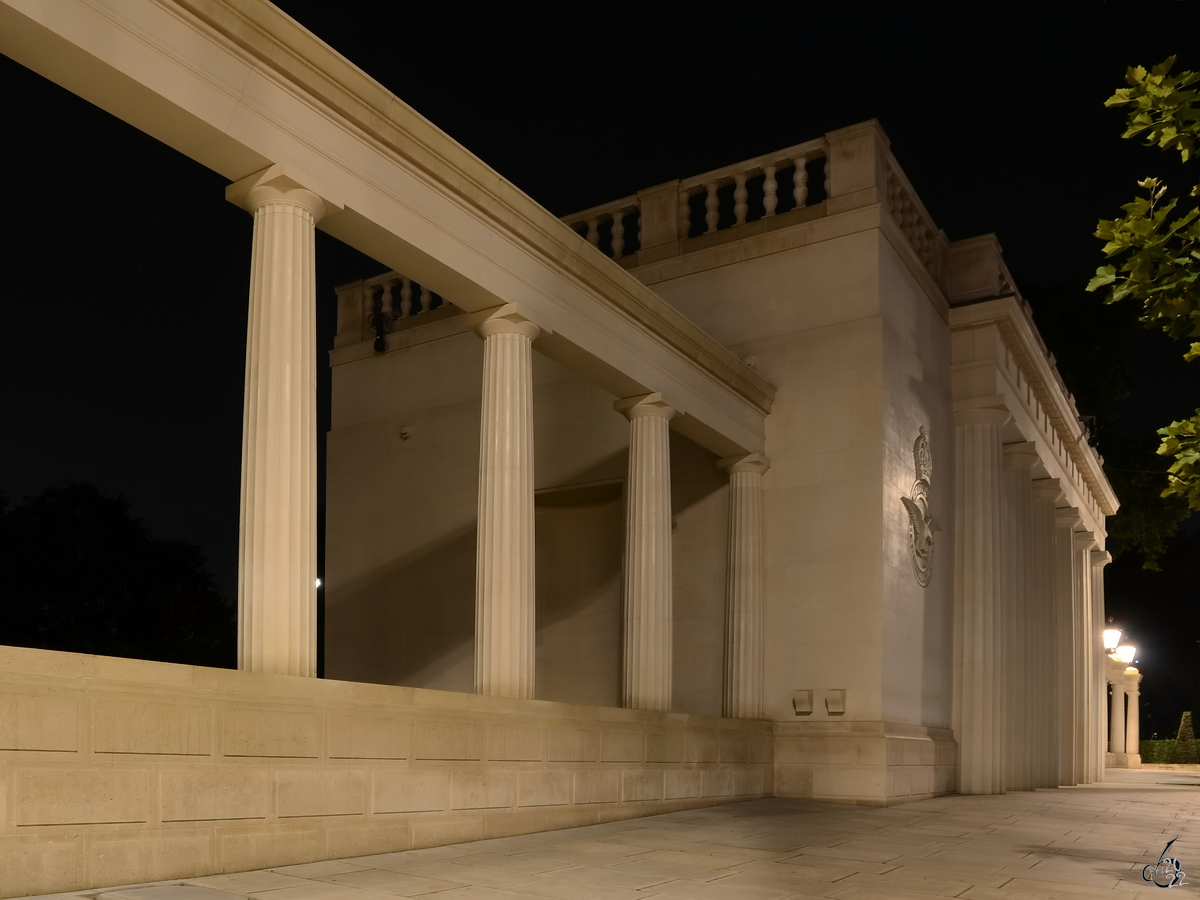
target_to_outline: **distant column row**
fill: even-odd
[[[1109,559],[1092,533],[1077,530],[1083,522],[1076,509],[1057,508],[1064,495],[1057,480],[1032,478],[1039,459],[1034,443],[1003,444],[1002,431],[1011,414],[1000,408],[978,408],[956,412],[958,459],[958,512],[956,530],[956,655],[954,725],[960,753],[960,792],[989,793],[1095,782],[1103,778],[1104,740],[1103,567]]]

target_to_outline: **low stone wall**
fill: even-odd
[[[771,723],[585,706],[222,670],[0,646],[0,896],[9,897],[202,875],[422,847],[609,821],[766,796],[773,792]]]
[[[874,806],[888,806],[955,792],[957,788],[957,746],[949,729],[888,723],[852,722],[774,723],[775,796]]]

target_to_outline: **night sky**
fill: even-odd
[[[862,120],[879,118],[900,163],[938,225],[954,240],[995,231],[1018,284],[1027,291],[1079,278],[1100,263],[1094,224],[1134,196],[1135,179],[1158,173],[1182,186],[1179,169],[1162,154],[1119,139],[1124,116],[1102,107],[1131,63],[1151,65],[1176,52],[1184,68],[1200,68],[1200,4],[1191,0],[978,5],[904,4],[681,5],[399,4],[337,4],[322,0],[290,0],[280,6],[555,214],[563,214],[809,139]],[[124,495],[155,534],[199,544],[226,593],[235,597],[243,375],[251,219],[222,198],[226,180],[0,56],[6,219],[0,250],[6,293],[0,373],[0,491],[14,498],[73,479]],[[1182,540],[1159,575],[1123,562],[1110,568],[1109,603],[1140,643],[1148,729],[1172,732],[1181,708],[1200,709],[1200,620],[1197,616],[1197,540]],[[1148,432],[1200,406],[1200,365],[1183,366],[1178,348],[1147,334],[1138,352],[1138,384],[1127,405],[1128,425]],[[318,359],[333,345],[334,286],[387,268],[319,233],[318,240]],[[328,429],[328,370],[321,364],[320,433]],[[1095,315],[1096,299],[1080,296],[1078,316]]]

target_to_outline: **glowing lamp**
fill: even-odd
[[[1117,647],[1113,655],[1121,662],[1128,664],[1134,661],[1136,654],[1136,647],[1132,645],[1124,645]]]
[[[1118,647],[1122,633],[1120,629],[1115,629],[1112,628],[1103,630],[1103,645],[1105,649],[1111,653]]]

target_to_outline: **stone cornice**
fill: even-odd
[[[1103,471],[1102,465],[1094,450],[1088,445],[1076,412],[1055,369],[1051,366],[1032,323],[1016,297],[1011,295],[952,308],[950,312],[951,331],[988,325],[997,327],[1006,346],[1012,354],[1055,431],[1063,447],[1105,515],[1115,515],[1120,503]]]

